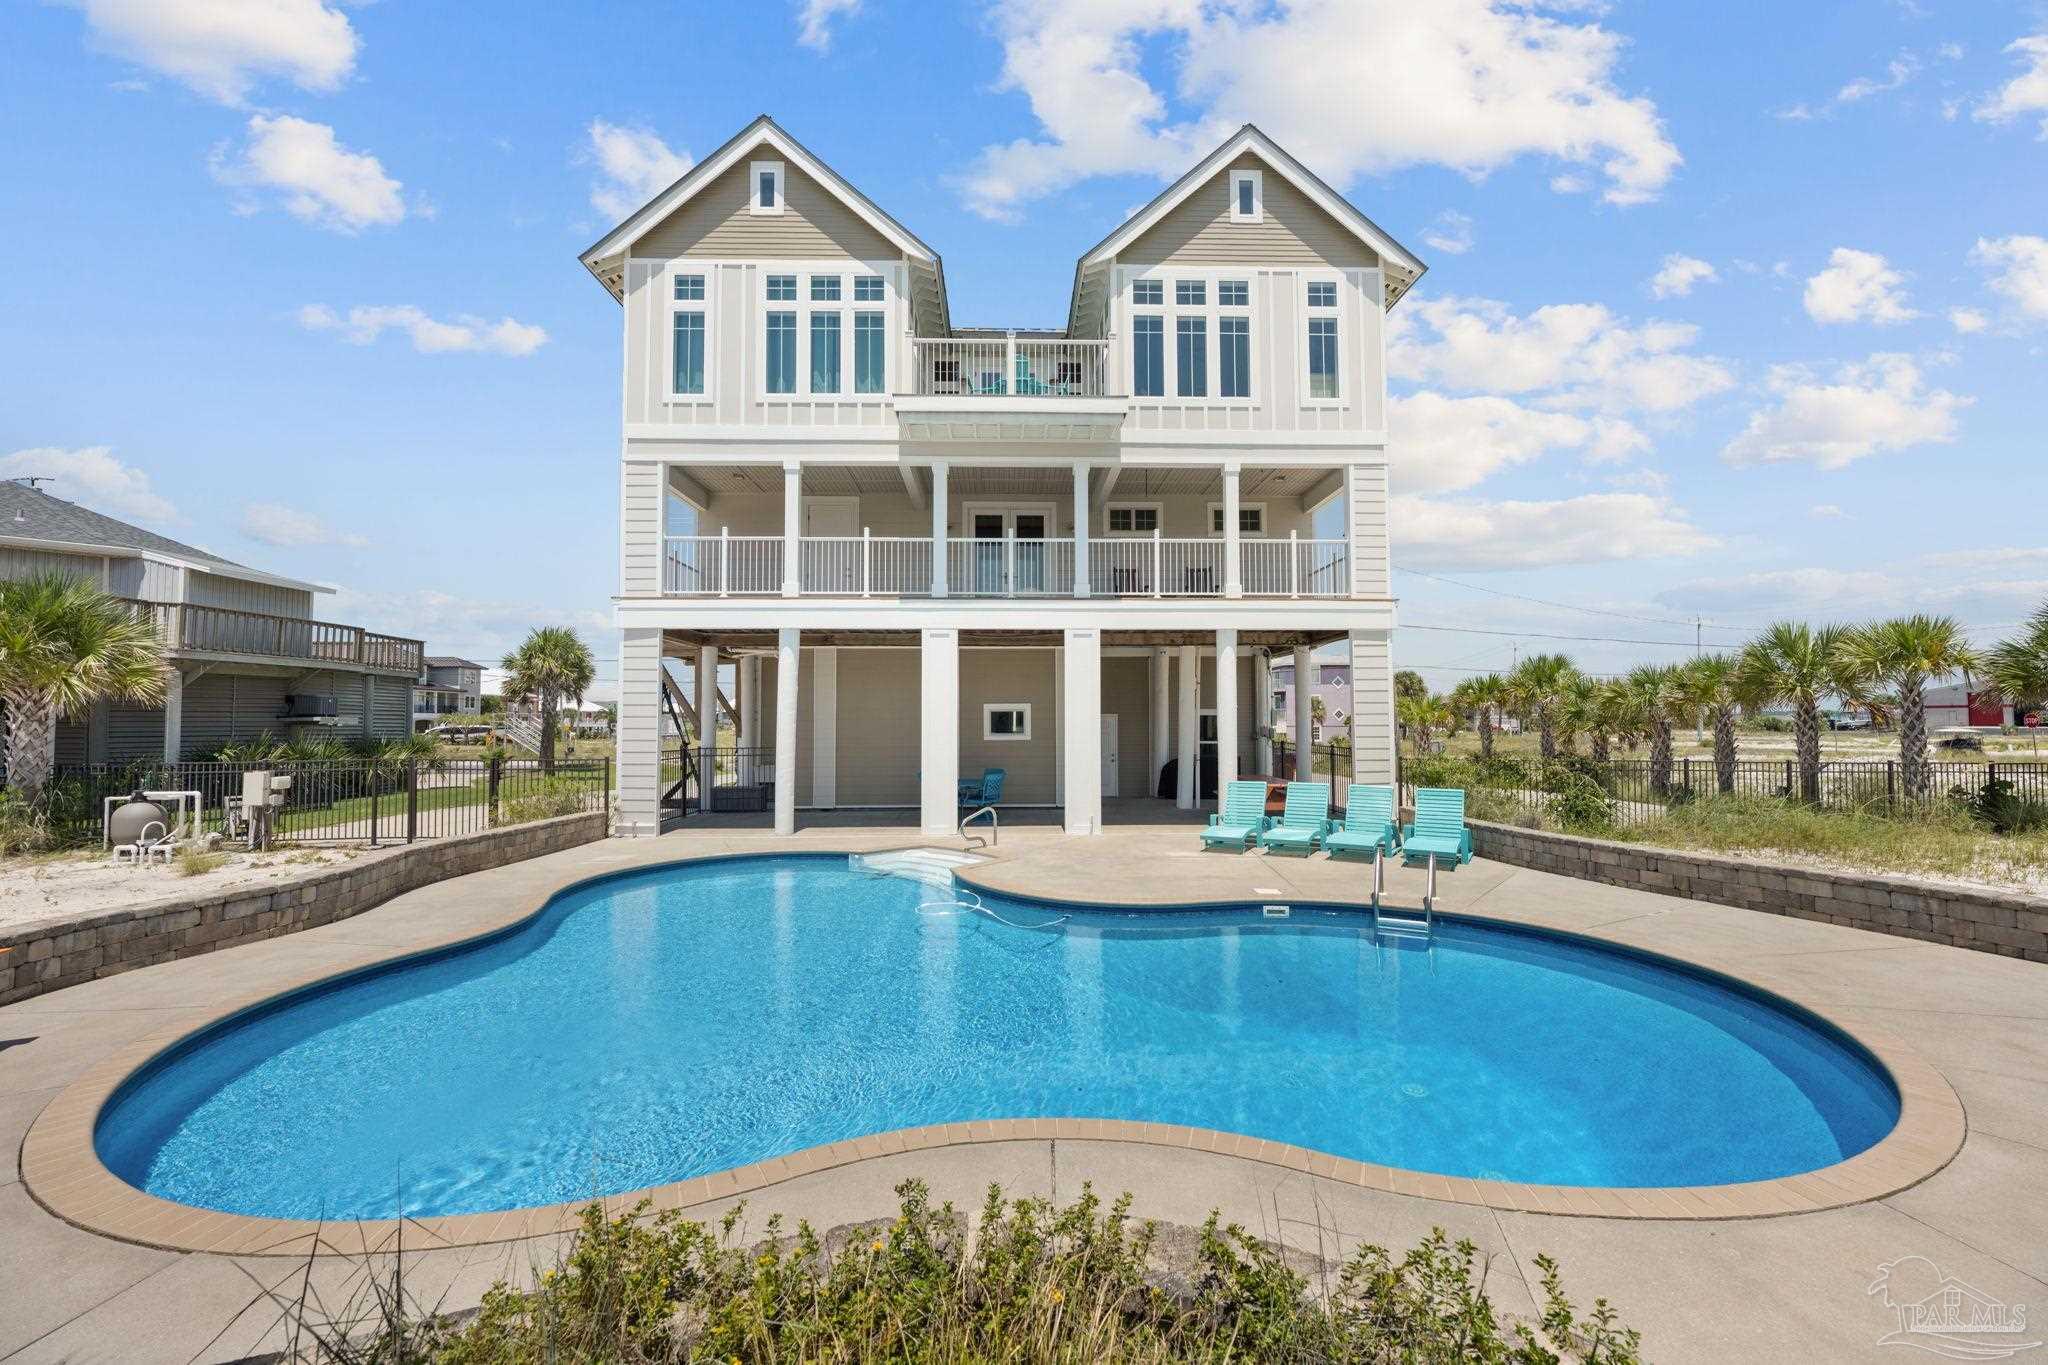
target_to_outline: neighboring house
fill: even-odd
[[[1974,691],[1961,684],[1927,686],[1923,691],[1926,727],[1931,731],[1952,727],[1996,728],[2018,724],[2013,706],[2007,703],[1994,691]]]
[[[481,713],[483,665],[463,658],[448,656],[427,656],[419,680],[412,688],[412,727],[416,732],[437,725],[472,721]]]
[[[45,494],[22,480],[0,480],[0,579],[58,570],[95,582],[152,619],[171,666],[166,703],[154,708],[107,702],[59,722],[55,756],[60,765],[151,760],[174,761],[208,752],[227,742],[309,729],[345,737],[394,738],[408,734],[411,687],[420,670],[421,642],[312,619],[313,596],[331,589],[250,568]]]
[[[1324,703],[1321,723],[1316,722],[1312,705],[1310,713],[1312,743],[1329,742],[1347,733],[1350,708],[1352,704],[1350,666],[1342,663],[1312,663],[1315,678],[1311,695]],[[1271,671],[1268,726],[1277,732],[1290,735],[1299,727],[1289,721],[1294,714],[1294,666],[1292,661],[1273,665]]]
[[[1320,646],[1346,644],[1360,779],[1387,783],[1393,774],[1387,497],[1386,315],[1425,269],[1420,261],[1257,129],[1248,125],[1079,258],[1062,329],[1012,331],[956,326],[941,258],[929,246],[764,116],[585,251],[583,264],[624,309],[618,830],[649,835],[658,827],[663,656],[694,658],[703,714],[721,663],[733,665],[742,762],[717,768],[772,779],[775,828],[794,830],[796,809],[914,807],[931,833],[955,829],[957,779],[1005,769],[1004,804],[1060,808],[1069,833],[1097,832],[1111,801],[1168,791],[1182,808],[1197,805],[1200,772],[1261,772],[1271,757],[1258,733],[1276,657],[1303,665]]]

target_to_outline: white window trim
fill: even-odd
[[[897,377],[898,335],[902,326],[900,279],[892,263],[844,259],[819,261],[760,261],[752,291],[754,316],[748,345],[754,349],[748,363],[754,375],[754,400],[767,404],[825,400],[849,403],[882,403],[890,401]],[[766,315],[771,311],[797,314],[796,389],[788,393],[767,391]],[[840,387],[834,391],[811,390],[811,314],[817,310],[840,313]],[[883,314],[883,389],[876,393],[855,393],[855,313],[876,312]],[[812,300],[809,293],[812,275],[837,275],[841,281],[839,300]],[[883,279],[883,298],[879,301],[852,301],[853,279],[870,275]],[[795,300],[768,300],[767,279],[782,275],[797,277]]]
[[[1256,169],[1231,170],[1229,180],[1229,205],[1231,221],[1239,223],[1257,223],[1263,221],[1262,172]],[[1250,214],[1240,212],[1240,185],[1247,181],[1251,182],[1253,197],[1253,208]]]
[[[1345,378],[1348,352],[1351,348],[1350,323],[1353,289],[1350,277],[1342,273],[1330,274],[1311,272],[1304,275],[1301,287],[1300,362],[1298,381],[1301,407],[1306,408],[1343,408],[1349,404],[1349,390]],[[1335,319],[1338,351],[1337,394],[1333,397],[1316,397],[1311,394],[1309,321],[1318,318]],[[1308,286],[1312,283],[1335,283],[1337,304],[1333,309],[1318,305],[1312,308],[1308,303]]]
[[[666,295],[665,334],[660,346],[666,362],[666,382],[661,385],[665,403],[684,406],[712,404],[715,400],[716,380],[713,368],[717,351],[715,305],[717,277],[714,267],[707,263],[679,260],[672,261],[662,277],[662,287]],[[704,392],[700,394],[682,394],[675,391],[674,316],[683,311],[703,312],[704,318]],[[698,275],[704,278],[704,296],[703,300],[685,301],[675,299],[675,278],[684,275]]]
[[[786,168],[782,161],[763,160],[750,162],[747,186],[747,201],[750,216],[778,216],[784,214],[786,201]],[[772,173],[774,177],[774,204],[770,207],[762,207],[759,202],[760,177],[765,173]]]
[[[1267,344],[1260,303],[1262,281],[1258,269],[1243,267],[1179,269],[1168,266],[1150,266],[1128,270],[1123,285],[1125,317],[1134,318],[1139,312],[1164,318],[1163,395],[1133,396],[1133,402],[1190,407],[1257,407],[1262,403],[1260,347]],[[1220,318],[1241,316],[1252,321],[1249,347],[1250,393],[1242,397],[1221,397],[1222,340]],[[1205,318],[1206,392],[1200,396],[1179,394],[1178,354],[1178,321],[1182,318]],[[1130,300],[1131,286],[1138,280],[1162,280],[1163,304],[1137,304]],[[1204,281],[1204,305],[1181,305],[1175,302],[1177,281]],[[1220,305],[1219,283],[1226,279],[1247,284],[1246,305]],[[1133,323],[1128,330],[1133,338],[1136,331]],[[1135,372],[1129,376],[1135,388]]]
[[[1027,742],[1032,739],[1033,729],[1032,704],[1028,702],[998,702],[984,704],[982,708],[982,739],[987,742]],[[992,731],[992,716],[998,712],[1021,712],[1023,724],[1022,733],[997,734]]]
[[[1252,533],[1240,533],[1240,539],[1248,538],[1259,539],[1267,538],[1270,533],[1266,502],[1239,501],[1239,512],[1255,511],[1259,514],[1260,531]],[[1207,503],[1207,532],[1211,537],[1222,538],[1227,528],[1219,528],[1224,504],[1220,500]]]
[[[1109,513],[1118,510],[1147,510],[1152,511],[1163,536],[1165,520],[1162,503],[1154,501],[1119,500],[1107,502],[1104,506],[1102,535],[1106,538],[1130,538],[1149,539],[1153,536],[1151,531],[1114,531],[1109,528]]]

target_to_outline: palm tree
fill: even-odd
[[[1449,730],[1456,718],[1452,704],[1444,698],[1425,694],[1420,696],[1406,695],[1396,697],[1397,718],[1409,734],[1418,756],[1428,752],[1434,732],[1439,729]]]
[[[1655,796],[1664,797],[1670,793],[1673,764],[1672,737],[1672,720],[1684,707],[1679,670],[1670,666],[1644,665],[1630,671],[1623,680],[1626,695],[1631,709],[1648,735],[1650,743],[1650,787]]]
[[[1897,704],[1901,778],[1907,795],[1924,799],[1929,787],[1924,688],[1959,673],[1966,681],[1980,663],[1960,624],[1952,618],[1915,615],[1871,624],[1848,632],[1834,648],[1848,691],[1858,694],[1875,689],[1889,689]]]
[[[1512,673],[1509,680],[1522,706],[1535,720],[1539,729],[1539,748],[1542,759],[1548,760],[1556,758],[1555,713],[1576,670],[1567,657],[1559,654],[1537,654],[1525,659]]]
[[[1610,739],[1620,736],[1633,747],[1635,731],[1624,678],[1610,678],[1597,682],[1593,702],[1597,723],[1592,733],[1592,758],[1605,765],[1611,761]]]
[[[1730,795],[1735,789],[1736,757],[1735,716],[1745,697],[1739,660],[1725,653],[1697,657],[1681,667],[1678,686],[1683,706],[1690,711],[1705,710],[1711,718],[1714,732],[1714,756],[1717,792]]]
[[[2006,702],[2019,711],[2048,702],[2048,603],[2033,613],[2021,635],[2002,642],[1987,653],[1981,663],[1984,677]]]
[[[1576,738],[1582,734],[1588,737],[1594,759],[1604,763],[1608,757],[1607,715],[1603,703],[1601,681],[1576,672],[1571,678],[1558,708],[1558,729],[1561,750],[1568,755],[1576,753]]]
[[[1483,762],[1493,759],[1493,749],[1495,714],[1505,706],[1508,691],[1505,680],[1498,674],[1486,674],[1467,678],[1453,690],[1450,701],[1459,711],[1472,715],[1479,737],[1480,757]]]
[[[500,666],[506,671],[504,694],[512,700],[538,702],[540,723],[539,758],[542,772],[552,772],[559,719],[559,707],[565,698],[580,703],[595,677],[594,661],[588,649],[571,628],[544,627],[533,630],[517,649],[505,656]]]
[[[53,776],[56,723],[63,714],[77,715],[101,700],[117,700],[145,706],[162,703],[166,689],[165,665],[153,625],[87,581],[63,574],[44,574],[0,583],[0,702],[4,702],[6,771],[9,790],[33,801]]]
[[[1820,793],[1820,702],[1826,696],[1853,690],[1853,682],[1843,675],[1837,649],[1846,632],[1843,627],[1831,625],[1815,629],[1801,622],[1778,622],[1742,650],[1739,667],[1742,689],[1757,705],[1788,704],[1794,709],[1794,733],[1798,772],[1798,795],[1806,801],[1818,801]]]

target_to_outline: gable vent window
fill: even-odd
[[[1233,222],[1254,223],[1262,221],[1263,215],[1262,188],[1262,173],[1256,170],[1232,171],[1230,178],[1230,217]]]
[[[782,162],[758,161],[750,164],[749,183],[751,187],[749,199],[749,212],[754,215],[780,215],[784,210],[785,173]]]

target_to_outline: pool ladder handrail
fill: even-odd
[[[988,816],[991,827],[991,833],[988,843],[989,848],[999,845],[999,820],[995,805],[986,805],[964,816],[959,823],[958,830],[959,835],[964,841],[967,837],[967,827],[969,823],[984,815]]]
[[[1428,856],[1422,918],[1419,926],[1406,917],[1397,917],[1391,921],[1384,919],[1383,900],[1385,885],[1385,847],[1377,847],[1374,855],[1371,898],[1375,935],[1385,928],[1397,933],[1419,934],[1433,941],[1434,906],[1437,884],[1437,856],[1433,853]]]

